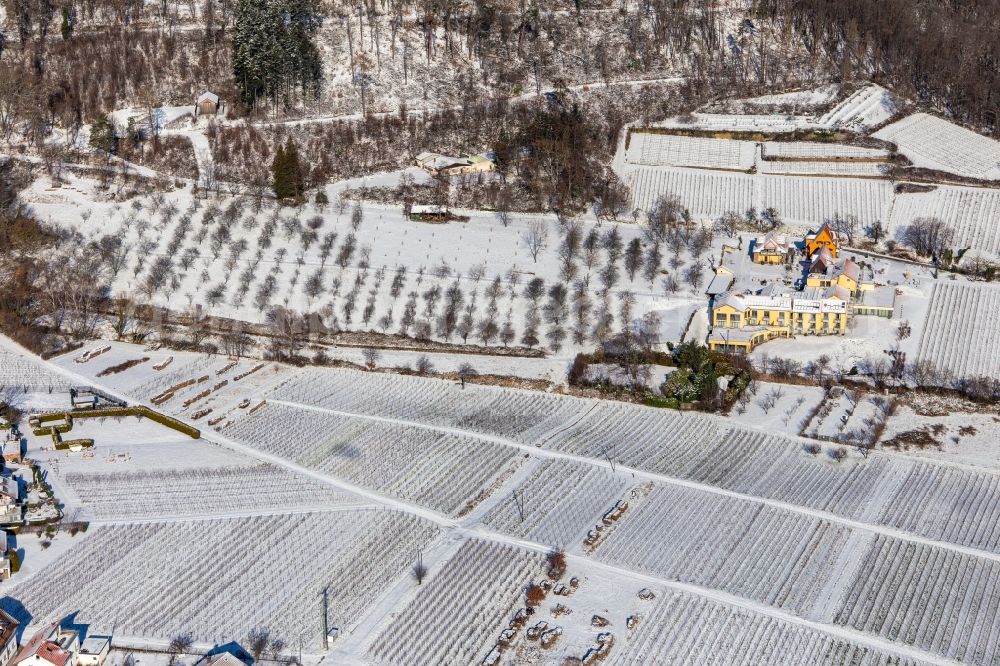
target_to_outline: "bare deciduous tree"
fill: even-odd
[[[537,263],[539,254],[547,247],[548,239],[548,229],[546,224],[541,220],[532,221],[527,230],[522,233],[522,241],[527,247],[532,257],[533,261]]]
[[[362,351],[365,367],[370,371],[375,369],[381,357],[381,353],[377,348],[371,347],[365,347]]]

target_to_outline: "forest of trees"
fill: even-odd
[[[712,1],[688,0],[626,4],[613,13],[598,3],[547,2],[519,8],[488,2],[464,5],[393,0],[382,3],[327,2],[320,7],[314,0],[181,2],[173,0],[144,4],[129,0],[74,0],[61,5],[33,0],[4,0],[8,19],[0,35],[0,136],[8,137],[15,124],[37,141],[53,124],[73,132],[98,114],[125,107],[181,102],[200,89],[211,89],[230,102],[242,97],[248,108],[232,103],[230,112],[279,111],[285,104],[312,101],[324,76],[318,45],[320,21],[329,47],[350,56],[350,75],[323,99],[339,108],[380,95],[386,100],[412,94],[418,64],[434,68],[434,94],[460,100],[482,98],[484,89],[496,97],[571,84],[683,74],[691,102],[837,80],[874,79],[973,125],[996,131],[1000,73],[1000,7],[988,0],[953,2],[894,0],[876,3],[865,0],[759,0],[740,23]],[[628,109],[628,119],[656,118],[674,110],[651,101]],[[378,82],[378,72],[387,67],[403,76]],[[173,28],[181,21],[195,22],[182,32]]]
[[[320,57],[313,39],[321,19],[317,4],[312,0],[238,0],[235,9],[235,21],[232,33],[233,55],[233,76],[244,104],[254,108],[262,97],[287,105],[291,90],[298,88],[303,96],[317,93],[323,75]]]
[[[912,96],[961,120],[1000,133],[1000,4],[993,0],[839,0],[760,0],[757,4],[757,17],[774,26],[789,46],[801,40],[808,53],[818,61],[824,61],[844,80],[870,77],[889,85],[904,96]]]

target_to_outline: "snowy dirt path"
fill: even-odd
[[[643,85],[662,84],[679,84],[685,81],[687,77],[679,76],[673,76],[649,79],[633,79],[618,81],[597,81],[567,86],[566,91],[589,91],[617,87],[638,87]],[[360,113],[318,116],[297,119],[262,121],[258,121],[251,124],[263,126],[301,126],[310,124],[347,121],[359,121],[365,119],[367,115]],[[537,89],[506,98],[508,103],[518,103],[531,100],[552,91],[551,87],[543,87],[540,93]],[[433,113],[452,111],[461,111],[463,107],[459,105],[450,107],[438,107],[407,109],[407,116],[418,116]],[[367,114],[368,118],[377,119],[395,116],[399,116],[399,111],[392,111],[376,112]]]
[[[216,184],[215,177],[215,165],[208,139],[202,130],[196,129],[166,129],[161,131],[161,136],[180,136],[188,139],[191,144],[196,161],[199,175],[197,182],[199,188],[211,188]]]

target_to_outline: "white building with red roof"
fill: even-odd
[[[17,651],[17,632],[19,625],[18,621],[4,611],[0,610],[0,664],[8,664]]]
[[[14,659],[11,666],[76,666],[78,653],[80,645],[78,632],[62,629],[59,622],[55,622],[37,631],[28,642],[23,646]]]

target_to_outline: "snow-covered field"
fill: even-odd
[[[295,209],[266,207],[256,212],[249,198],[193,199],[188,189],[137,198],[127,205],[96,202],[84,190],[93,183],[78,181],[78,187],[49,192],[37,185],[27,196],[39,218],[74,227],[89,241],[108,234],[121,238],[119,271],[112,277],[114,291],[182,311],[200,306],[209,314],[262,323],[273,306],[316,315],[327,330],[409,334],[443,342],[501,347],[531,344],[568,359],[579,349],[591,349],[595,312],[604,304],[600,274],[608,256],[599,243],[588,263],[578,249],[569,275],[559,254],[566,229],[552,216],[513,216],[507,227],[492,213],[470,211],[468,223],[428,224],[406,220],[401,208],[365,205],[358,221],[351,207],[305,205]],[[634,318],[651,309],[664,309],[661,278],[668,269],[662,253],[660,271],[627,273],[620,257],[606,303],[616,333],[624,323],[617,321],[622,294],[635,295]],[[592,230],[602,239],[615,228],[624,246],[643,234],[635,223],[595,222],[590,215],[578,219],[582,241]],[[701,292],[683,285],[672,300],[701,299]],[[526,238],[536,230],[540,239],[537,260]],[[682,249],[680,272],[688,263],[705,263]],[[370,179],[369,185],[398,183],[398,172],[385,181]],[[524,291],[537,278],[538,295],[529,298]],[[458,314],[446,325],[442,317],[449,306]]]
[[[885,164],[876,162],[824,161],[798,160],[794,161],[762,161],[759,165],[762,174],[784,175],[845,177],[881,178],[884,174]]]
[[[332,476],[405,501],[425,506],[449,515],[464,515],[475,507],[480,490],[491,485],[492,480],[510,473],[521,461],[515,459],[516,449],[481,439],[354,417],[334,415],[280,404],[270,404],[224,430],[224,434],[254,447]]]
[[[897,144],[899,151],[917,166],[938,170],[978,179],[995,180],[1000,179],[1000,143],[940,118],[924,113],[915,113],[874,133],[874,137]]]
[[[941,371],[948,370],[956,377],[973,376],[997,377],[1000,373],[1000,317],[997,313],[1000,308],[1000,287],[955,282],[942,281],[935,285],[923,334],[920,340],[919,359],[931,362]]]
[[[64,396],[70,385],[66,377],[55,372],[39,363],[27,352],[12,344],[0,344],[0,402],[7,402],[23,409],[34,407],[53,407],[59,404],[69,404]]]
[[[171,522],[128,523],[90,528],[86,537],[42,571],[18,585],[16,578],[7,584],[0,606],[18,614],[25,607],[37,620],[77,613],[76,620],[90,625],[91,631],[117,635],[166,639],[189,631],[197,642],[224,642],[229,638],[243,639],[253,628],[266,627],[290,646],[302,636],[311,652],[319,649],[319,600],[324,588],[329,592],[330,627],[352,628],[377,596],[409,567],[416,551],[433,538],[437,530],[433,525],[399,512],[351,509],[339,511]]]
[[[755,203],[754,191],[756,179],[750,175],[664,167],[648,167],[628,165],[622,169],[625,180],[631,189],[633,206],[641,210],[650,210],[658,198],[676,195],[694,216],[701,218],[715,218],[729,211],[744,212]]]
[[[747,141],[734,141],[718,139],[697,138],[642,132],[637,132],[632,134],[627,156],[629,163],[651,166],[683,166],[746,171],[754,165],[755,143]]]
[[[847,97],[823,115],[743,114],[720,114],[696,113],[691,116],[669,119],[655,125],[676,128],[691,127],[718,131],[773,132],[791,132],[802,129],[816,129],[825,130],[844,129],[859,132],[878,126],[888,120],[896,111],[896,103],[891,93],[878,85],[869,85],[858,90]],[[808,102],[817,105],[829,100],[818,94],[810,101],[797,92],[795,96],[784,100],[771,98],[755,98],[767,105]],[[752,103],[757,100],[744,100]]]
[[[889,153],[885,150],[837,143],[796,141],[769,141],[761,144],[764,159],[801,160],[867,160],[880,161],[889,158]]]
[[[829,663],[888,663],[891,654],[921,664],[956,658],[983,665],[993,662],[993,570],[1000,553],[1000,482],[993,472],[881,450],[834,460],[831,444],[812,454],[798,438],[775,434],[781,414],[748,413],[745,426],[728,419],[560,395],[390,374],[334,369],[301,369],[243,361],[115,343],[111,350],[86,363],[75,363],[82,350],[54,360],[55,373],[145,402],[185,379],[211,378],[176,390],[160,407],[186,420],[212,400],[214,427],[199,419],[204,439],[183,441],[144,421],[81,422],[81,432],[96,438],[93,456],[40,454],[56,491],[76,517],[96,519],[85,535],[58,538],[50,555],[31,546],[25,576],[2,584],[6,607],[22,604],[37,622],[77,609],[79,621],[133,640],[164,640],[185,630],[204,643],[237,639],[259,626],[317,655],[320,595],[328,589],[328,627],[341,631],[332,648],[337,663],[480,663],[492,653],[499,664],[560,662],[614,639],[609,655],[614,663],[673,662],[711,649],[756,660],[764,636],[803,665],[818,650],[833,650]],[[913,552],[930,561],[955,562],[938,571],[945,609],[965,618],[957,630],[934,638],[924,629],[927,584],[914,579],[869,598],[867,588],[881,583],[868,575],[889,551]],[[526,585],[546,581],[545,552],[564,546],[569,571],[549,588],[534,615],[522,622]],[[144,353],[151,360],[117,374],[95,377],[103,368]],[[687,627],[683,641],[658,619],[677,605],[691,610],[670,621]],[[897,634],[885,618],[896,616],[914,631]],[[420,585],[410,569],[422,560],[427,576]],[[814,403],[784,401],[800,413]],[[209,386],[211,396],[185,404]],[[706,625],[726,634],[704,635]]]
[[[887,223],[894,195],[893,186],[882,177],[882,163],[866,161],[809,160],[780,161],[759,159],[753,143],[744,141],[728,141],[732,146],[727,149],[723,139],[701,139],[646,133],[635,131],[618,169],[632,190],[633,207],[648,211],[659,197],[674,195],[698,218],[713,220],[728,212],[744,213],[751,207],[761,210],[773,206],[785,223],[794,226],[816,226],[837,214],[855,216],[865,228],[876,222]],[[756,174],[735,173],[756,166]]]
[[[900,194],[896,196],[889,225],[890,234],[897,235],[901,229],[920,217],[936,217],[945,222],[954,234],[953,246],[957,248],[972,248],[991,258],[1000,257],[1000,226],[996,223],[1000,210],[1000,190],[984,188],[940,185],[930,192]]]
[[[565,395],[380,371],[389,364],[414,362],[413,351],[387,351],[375,371],[311,367],[99,341],[47,363],[0,344],[0,383],[36,407],[68,405],[68,386],[92,384],[131,402],[145,403],[202,429],[196,440],[140,418],[77,420],[71,436],[94,438],[94,449],[56,453],[49,438],[28,436],[28,456],[39,464],[69,519],[92,521],[87,532],[49,542],[19,536],[26,558],[24,573],[0,584],[0,606],[37,625],[67,615],[136,644],[161,643],[185,631],[204,646],[238,641],[262,626],[314,664],[447,664],[680,663],[834,665],[996,664],[1000,657],[1000,476],[996,449],[971,451],[997,431],[982,414],[973,428],[950,422],[935,432],[966,452],[854,450],[840,441],[879,414],[874,395],[859,400],[814,386],[760,385],[751,400],[724,417]],[[25,196],[39,217],[78,229],[84,239],[121,238],[113,291],[183,311],[262,321],[276,305],[315,315],[326,330],[416,334],[437,341],[544,347],[545,360],[442,354],[434,359],[440,371],[472,358],[481,372],[561,379],[575,351],[591,349],[608,241],[565,262],[559,248],[568,228],[552,216],[513,215],[508,227],[493,212],[470,211],[467,223],[413,223],[394,207],[340,203],[337,194],[352,185],[395,186],[400,172],[327,187],[333,205],[280,208],[239,197],[194,198],[186,187],[118,204],[102,201],[85,179],[57,189],[37,185]],[[948,186],[927,195],[898,195],[881,173],[886,151],[848,145],[738,141],[636,132],[615,159],[639,209],[672,192],[701,222],[727,212],[774,207],[790,227],[814,226],[837,213],[900,227],[925,207],[937,206],[965,243],[990,253],[1000,242],[989,223],[998,205],[989,192]],[[929,278],[926,268],[858,254],[869,261],[880,284],[900,288],[894,320],[857,317],[846,336],[782,340],[755,352],[808,362],[829,354],[828,376],[846,373],[891,345],[900,319],[913,327],[898,349],[965,374],[1000,375],[1000,289]],[[886,90],[871,85],[812,115],[694,115],[672,125],[724,131],[852,130],[861,133],[887,121],[897,108]],[[679,340],[693,314],[692,340],[705,333],[702,289],[670,290],[665,266],[649,275],[618,270],[605,295],[617,331],[649,311],[662,312],[661,341]],[[580,241],[587,236],[650,245],[637,223],[591,220],[578,218]],[[834,102],[833,88],[743,101],[749,106],[790,105],[800,110]],[[699,257],[687,250],[670,272],[715,261],[722,239]],[[568,571],[553,574],[545,556],[562,548]],[[969,163],[983,169],[983,146],[975,143]],[[358,350],[340,348],[329,355],[358,362]],[[631,315],[618,314],[629,292],[637,299]],[[205,135],[182,127],[197,151]],[[914,128],[893,133],[903,149]],[[891,419],[884,441],[906,427]],[[328,654],[321,626],[336,633]],[[344,58],[332,45],[323,57]]]

